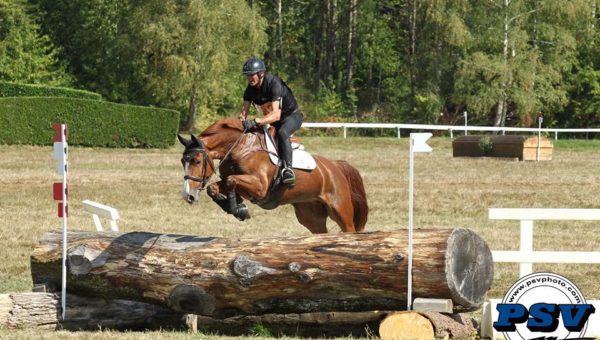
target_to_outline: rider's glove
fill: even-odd
[[[245,131],[248,131],[252,129],[257,127],[258,125],[255,120],[251,120],[247,119],[242,122]]]

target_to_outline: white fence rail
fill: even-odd
[[[558,139],[558,133],[600,133],[600,128],[579,129],[539,128],[498,127],[465,126],[443,125],[408,124],[380,123],[338,123],[316,122],[304,122],[302,125],[303,128],[343,128],[344,138],[347,138],[347,130],[353,128],[366,128],[389,129],[395,129],[397,132],[397,137],[400,138],[400,131],[404,129],[411,130],[426,130],[447,131],[452,139],[454,131],[464,132],[466,135],[468,131],[477,131],[500,132],[504,134],[507,132],[539,132],[554,133],[555,139]]]
[[[581,263],[600,264],[600,252],[586,252],[580,251],[576,252],[560,251],[533,251],[533,220],[600,220],[600,209],[517,209],[489,208],[489,219],[496,220],[519,220],[521,228],[520,233],[520,247],[519,251],[492,251],[494,262],[511,262],[520,264],[520,277],[532,273],[532,263]]]
[[[119,231],[117,223],[119,216],[118,210],[112,207],[88,200],[83,200],[82,204],[85,210],[91,214],[97,231],[103,231],[102,224],[100,218],[108,219],[112,231]]]
[[[600,252],[586,252],[580,251],[576,252],[564,251],[533,251],[533,225],[535,220],[584,220],[589,221],[600,220],[600,209],[552,209],[530,208],[489,208],[489,219],[496,220],[520,220],[520,251],[492,251],[493,261],[498,262],[520,263],[520,278],[533,272],[532,263],[573,263],[600,264]],[[496,305],[501,301],[497,299],[492,299],[484,305],[482,315],[481,337],[495,339],[501,336],[492,326],[493,321],[497,319]],[[600,337],[600,314],[590,316],[586,333],[586,337]],[[597,310],[600,309],[600,300],[588,300],[587,302],[593,304]]]

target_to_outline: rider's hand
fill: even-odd
[[[245,121],[246,119],[246,118],[241,112],[238,117],[241,121]]]
[[[245,119],[247,120],[242,121],[243,126],[245,131],[248,131],[252,129],[257,127],[258,126],[256,122],[253,120]]]

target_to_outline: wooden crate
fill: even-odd
[[[543,161],[552,159],[553,146],[551,141],[544,137],[539,140],[539,153],[538,150],[538,136],[503,135],[491,136],[472,135],[470,136],[462,136],[455,139],[452,144],[454,157],[494,157],[515,158],[526,161],[534,161],[538,160]],[[486,154],[482,145],[482,138],[488,138],[492,148]]]

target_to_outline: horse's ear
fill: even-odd
[[[177,137],[181,144],[185,146],[187,148],[191,143],[191,141],[189,140],[187,140],[183,137],[181,135],[177,134]]]
[[[193,145],[197,145],[198,146],[203,147],[204,145],[197,137],[192,134],[189,136],[191,136],[191,140],[193,144]]]

